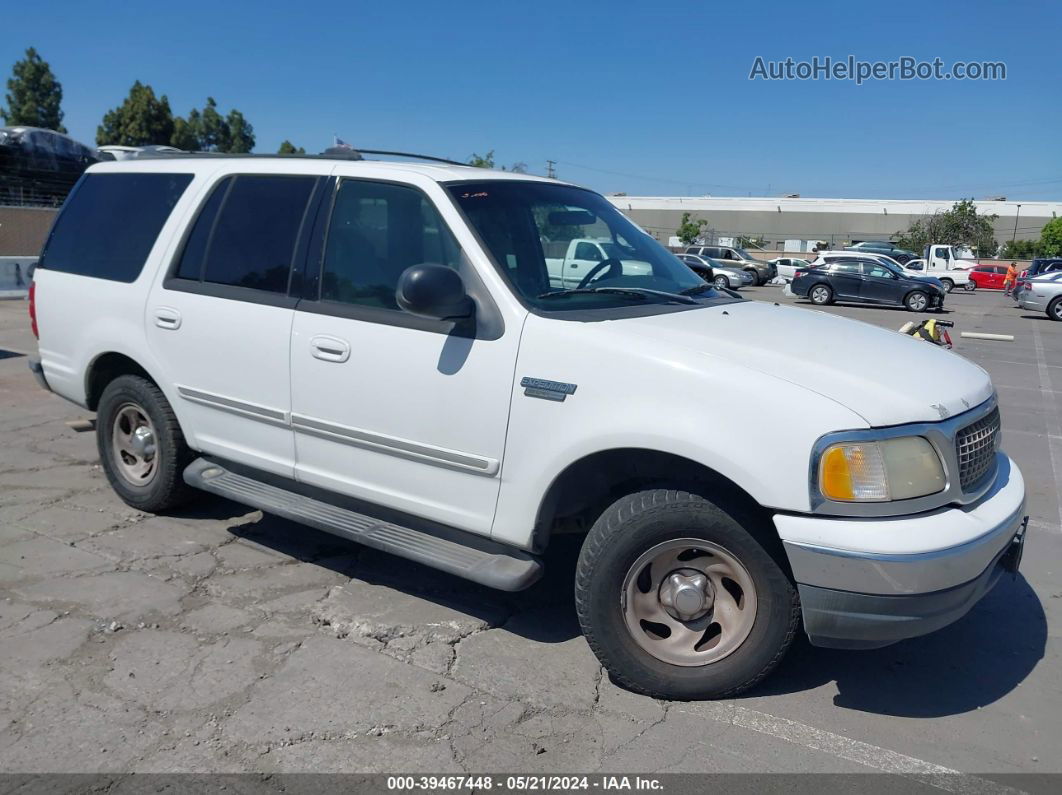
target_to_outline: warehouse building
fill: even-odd
[[[831,247],[867,240],[891,240],[920,218],[951,209],[955,200],[893,200],[865,199],[718,197],[664,197],[612,195],[608,197],[613,204],[663,244],[678,245],[675,235],[685,212],[694,220],[705,219],[705,243],[726,243],[739,237],[765,240],[764,248],[769,251],[792,250],[793,241],[801,241],[800,251],[808,251],[812,242],[825,242]],[[1038,239],[1043,225],[1062,213],[1062,202],[988,200],[975,202],[979,214],[998,216],[993,223],[996,241]]]

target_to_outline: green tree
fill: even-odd
[[[305,154],[305,149],[301,147],[296,148],[289,140],[285,140],[279,145],[278,154],[286,155],[287,154]]]
[[[1039,245],[1039,255],[1044,256],[1053,257],[1062,256],[1062,217],[1056,217],[1045,225],[1042,230]]]
[[[187,119],[178,116],[174,120],[174,126],[170,144],[179,149],[187,151],[196,151],[200,148],[197,135],[198,117],[198,111],[193,110]]]
[[[684,212],[680,225],[676,231],[676,235],[683,244],[688,246],[693,244],[702,236],[704,228],[709,222],[704,219],[692,220],[690,212]]]
[[[209,96],[203,110],[192,109],[186,118],[175,117],[171,145],[184,150],[193,151],[207,151],[229,153],[249,153],[253,148],[256,141],[253,128],[240,111],[233,109],[224,117],[218,110],[216,100]]]
[[[1016,240],[1012,241],[1007,241],[1004,245],[1000,255],[1001,259],[1031,259],[1038,255],[1040,245],[1040,241],[1036,240]]]
[[[468,164],[474,167],[491,169],[495,168],[494,150],[490,150],[484,155],[480,155],[474,152],[468,159]]]
[[[14,64],[12,75],[7,81],[6,108],[0,111],[6,125],[22,125],[39,127],[66,133],[66,129],[62,124],[63,113],[60,107],[62,99],[62,86],[55,78],[48,63],[42,59],[35,49],[31,47],[26,50],[25,58]]]
[[[98,145],[114,145],[137,146],[170,144],[174,134],[175,123],[168,99],[165,95],[157,98],[151,86],[135,81],[128,96],[120,106],[107,112],[97,130],[96,141]]]
[[[964,199],[954,203],[950,210],[940,211],[913,222],[906,231],[897,233],[897,242],[901,247],[918,252],[922,251],[926,245],[935,244],[968,246],[981,256],[994,254],[997,248],[992,224],[999,216],[978,214],[972,199]]]
[[[244,154],[252,151],[256,141],[252,125],[248,122],[239,110],[231,109],[225,120],[225,126],[227,130],[227,146],[223,151],[235,154]]]

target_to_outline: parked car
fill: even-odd
[[[921,277],[915,277],[873,259],[856,258],[833,261],[798,271],[791,285],[792,292],[818,305],[826,305],[835,301],[899,305],[916,312],[942,308],[946,291],[940,283]]]
[[[736,290],[755,283],[754,276],[747,271],[734,267],[728,267],[717,261],[709,258],[690,254],[678,254],[679,259],[705,280],[712,283],[718,288]]]
[[[859,253],[870,253],[883,254],[890,257],[897,262],[902,265],[913,259],[918,258],[918,254],[912,251],[907,250],[897,246],[887,241],[864,241],[845,248],[846,251],[853,251]]]
[[[890,269],[902,271],[907,276],[929,282],[935,285],[943,287],[945,291],[950,293],[957,283],[962,285],[967,291],[974,288],[966,272],[947,272],[942,279],[934,275],[927,275],[917,268],[917,260],[909,261],[907,265],[902,265],[887,255],[874,253],[858,254],[848,251],[823,251],[818,253],[812,264],[817,265],[828,263],[863,260],[869,260],[883,264]],[[910,267],[914,262],[916,267]]]
[[[776,269],[766,261],[755,259],[743,248],[724,246],[688,246],[684,253],[707,257],[720,262],[728,266],[738,267],[751,273],[754,277],[756,286],[761,286],[769,281],[777,275]]]
[[[1035,258],[1030,264],[1029,268],[1021,271],[1020,278],[1031,278],[1043,274],[1058,271],[1062,271],[1062,258],[1053,257]]]
[[[978,288],[987,289],[1003,289],[1007,267],[1002,265],[977,265],[969,270],[971,280]]]
[[[1018,299],[1019,306],[1024,309],[1045,312],[1049,319],[1056,321],[1062,321],[1062,270],[1051,272],[1028,279]]]
[[[565,531],[583,535],[574,584],[575,610],[590,647],[617,683],[660,698],[730,697],[764,679],[801,627],[818,646],[868,649],[933,631],[964,616],[1005,571],[1017,571],[1024,535],[1025,484],[1015,462],[998,450],[1000,415],[989,374],[961,356],[884,329],[794,307],[738,299],[707,284],[597,193],[543,178],[460,166],[264,156],[182,156],[95,164],[65,203],[45,245],[28,303],[40,353],[29,364],[41,385],[94,413],[103,473],[124,502],[148,513],[172,510],[197,488],[492,587],[518,592],[540,577],[550,539]],[[594,237],[622,241],[649,274],[604,267],[581,288],[552,289],[541,241],[558,206]],[[706,401],[756,416],[756,422],[705,422]]]
[[[768,264],[774,265],[776,269],[776,275],[791,281],[795,274],[796,270],[800,268],[805,268],[810,265],[810,261],[805,259],[783,257],[768,261]]]

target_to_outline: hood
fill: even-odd
[[[722,358],[734,364],[767,374],[830,398],[864,418],[872,427],[938,420],[962,413],[988,400],[995,393],[987,372],[959,355],[907,335],[819,311],[755,301],[744,301],[706,308],[624,320],[613,327],[643,337],[653,337],[662,346],[681,346],[710,358]]]

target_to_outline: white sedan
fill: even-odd
[[[768,264],[773,264],[777,269],[777,275],[790,281],[794,278],[796,270],[800,268],[807,268],[811,263],[804,259],[783,257],[770,260]]]

